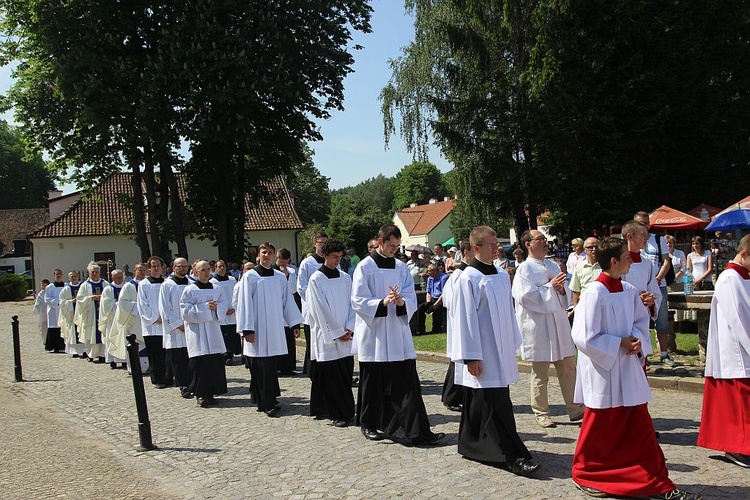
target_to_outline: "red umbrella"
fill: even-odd
[[[650,228],[665,230],[675,230],[679,229],[684,230],[693,230],[705,228],[708,222],[667,206],[663,205],[649,214]]]

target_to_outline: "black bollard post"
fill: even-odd
[[[19,323],[18,316],[14,315],[12,318],[12,331],[14,352],[15,370],[15,382],[22,382],[23,380],[22,374],[21,355],[20,346]]]
[[[138,425],[140,444],[137,451],[149,451],[157,448],[152,441],[151,429],[146,400],[143,379],[139,357],[139,350],[135,335],[131,334],[126,337],[128,341],[127,348],[130,364],[138,418]]]

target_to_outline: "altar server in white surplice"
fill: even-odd
[[[579,350],[575,401],[585,405],[584,417],[573,460],[572,480],[587,495],[598,497],[610,496],[695,499],[700,497],[677,490],[668,476],[664,455],[658,443],[647,405],[652,397],[641,359],[652,353],[649,338],[649,314],[644,306],[638,289],[621,279],[631,268],[631,254],[626,243],[620,238],[608,237],[598,244],[596,253],[602,272],[583,294],[576,308],[572,332],[574,341]]]
[[[104,345],[102,341],[102,333],[99,329],[100,302],[102,293],[109,283],[100,277],[100,268],[95,262],[90,262],[87,268],[89,276],[81,285],[76,298],[75,323],[78,327],[79,339],[84,343],[89,360],[98,363],[104,363]]]
[[[360,262],[354,272],[352,295],[352,305],[357,315],[354,340],[354,354],[358,355],[360,367],[360,385],[357,401],[357,421],[366,440],[378,440],[384,437],[408,444],[431,444],[444,437],[444,433],[432,433],[422,397],[420,381],[416,370],[416,356],[409,324],[410,317],[417,311],[417,300],[412,277],[406,265],[395,257],[401,243],[401,232],[395,225],[385,225],[379,229],[377,248]]]
[[[698,441],[699,446],[725,452],[727,459],[743,467],[750,468],[750,234],[740,240],[735,258],[729,262],[717,280],[712,301],[709,327],[702,417]]]
[[[237,327],[244,337],[244,355],[250,359],[251,381],[250,389],[258,406],[258,411],[263,411],[270,417],[278,416],[280,409],[277,398],[280,394],[277,370],[279,356],[287,353],[286,340],[284,328],[289,325],[299,336],[299,325],[303,322],[303,318],[293,298],[284,274],[272,268],[275,258],[275,247],[267,242],[260,244],[258,252],[259,264],[244,274],[239,284],[239,291],[237,301]]]
[[[196,281],[186,287],[180,301],[182,316],[185,323],[185,334],[193,379],[190,390],[195,396],[199,405],[204,408],[218,403],[214,396],[227,393],[227,386],[224,360],[225,344],[219,323],[225,318],[228,307],[228,301],[221,287],[215,286],[210,282],[211,268],[207,261],[202,260],[195,263]]]
[[[115,319],[121,291],[124,284],[124,274],[122,270],[116,269],[110,273],[111,283],[102,291],[99,320],[99,329],[102,335],[105,353],[105,362],[110,364],[110,368],[114,369],[118,367],[119,362],[124,369],[125,365],[125,357],[121,358],[113,355],[109,349],[110,344],[109,338],[113,333],[115,323]]]
[[[465,387],[465,392],[458,438],[458,453],[468,459],[502,465],[515,474],[526,476],[533,474],[540,466],[531,460],[531,455],[517,433],[510,394],[509,385],[520,379],[515,353],[521,343],[521,335],[514,315],[509,274],[492,264],[498,254],[498,240],[494,230],[486,226],[480,226],[473,229],[470,235],[470,241],[474,254],[474,259],[459,277],[453,291],[455,296],[454,346],[453,359],[456,365],[456,381]]]
[[[540,231],[531,229],[522,234],[521,240],[529,257],[517,267],[511,293],[516,302],[516,316],[523,340],[520,351],[523,360],[531,362],[530,384],[531,406],[538,424],[544,428],[556,427],[549,414],[548,384],[550,364],[554,364],[570,421],[582,420],[584,407],[573,402],[576,373],[576,351],[571,335],[571,330],[566,311],[568,304],[566,292],[566,275],[554,261],[546,259],[548,248],[546,237]]]
[[[141,320],[143,338],[147,350],[151,374],[151,382],[158,388],[165,388],[172,384],[173,373],[166,363],[166,352],[163,347],[163,333],[162,320],[159,310],[159,293],[164,280],[162,275],[164,263],[160,256],[151,256],[147,262],[149,274],[138,284],[138,309]]]
[[[354,416],[354,400],[351,388],[354,363],[351,351],[355,314],[351,306],[351,277],[337,268],[345,252],[345,245],[340,240],[328,239],[323,246],[324,264],[310,276],[306,293],[308,319],[311,329],[312,347],[312,355],[316,362],[316,368],[312,378],[310,402],[310,411],[312,416],[328,415],[335,427],[346,427]]]
[[[460,245],[460,262],[447,281],[443,291],[443,302],[446,309],[446,330],[447,334],[446,343],[446,354],[450,361],[445,375],[441,400],[445,407],[452,411],[460,411],[463,404],[464,392],[464,387],[455,381],[455,364],[453,360],[456,341],[455,329],[456,313],[455,299],[456,295],[454,291],[458,278],[474,258],[470,243],[463,239]]]
[[[189,389],[193,376],[189,367],[189,360],[186,337],[185,328],[180,306],[180,299],[186,287],[191,283],[186,276],[189,268],[187,260],[183,258],[176,258],[173,263],[173,274],[164,280],[159,292],[159,313],[162,319],[163,335],[163,345],[165,352],[165,361],[174,377],[175,384],[180,388],[181,394],[184,398],[192,398],[193,394]]]
[[[236,313],[235,315],[236,304],[233,299],[234,294],[233,291],[238,281],[228,272],[227,263],[223,260],[216,260],[216,270],[210,281],[215,285],[223,289],[225,297],[229,300],[229,304],[226,316],[220,325],[226,346],[226,351],[224,355],[225,363],[228,367],[233,364],[233,357],[242,353],[241,337],[237,334],[236,323]]]

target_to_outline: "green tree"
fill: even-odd
[[[393,184],[393,211],[399,211],[413,203],[425,204],[432,198],[440,199],[448,193],[441,173],[433,163],[416,161],[403,167],[396,175]]]
[[[295,199],[295,208],[302,221],[306,224],[322,224],[328,221],[331,211],[331,193],[328,187],[329,178],[321,175],[320,171],[315,166],[313,160],[313,151],[306,145],[304,151],[305,161],[291,165],[290,169],[285,172],[285,180],[290,193]]]
[[[357,249],[358,253],[362,253],[366,246],[367,241],[376,236],[381,226],[392,222],[392,214],[385,213],[365,199],[348,197],[341,201],[336,210],[332,212],[329,222],[328,229],[329,236],[340,239],[347,245],[354,245]]]
[[[37,154],[28,154],[25,141],[20,130],[10,126],[4,121],[0,121],[0,185],[5,186],[4,194],[0,200],[0,209],[27,208],[40,208],[45,206],[47,199],[47,192],[55,188],[54,181],[41,156]]]

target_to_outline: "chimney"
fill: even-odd
[[[48,201],[49,201],[53,200],[62,196],[62,190],[56,189],[52,190],[50,190],[46,193],[48,193]]]
[[[416,202],[411,202],[413,203],[410,203],[409,207],[412,208],[416,207],[417,206],[418,206]]]
[[[432,198],[429,200],[429,204],[433,204],[437,203],[437,199],[436,198]]]
[[[443,199],[443,201],[450,201],[451,198],[449,196],[445,196]]]

